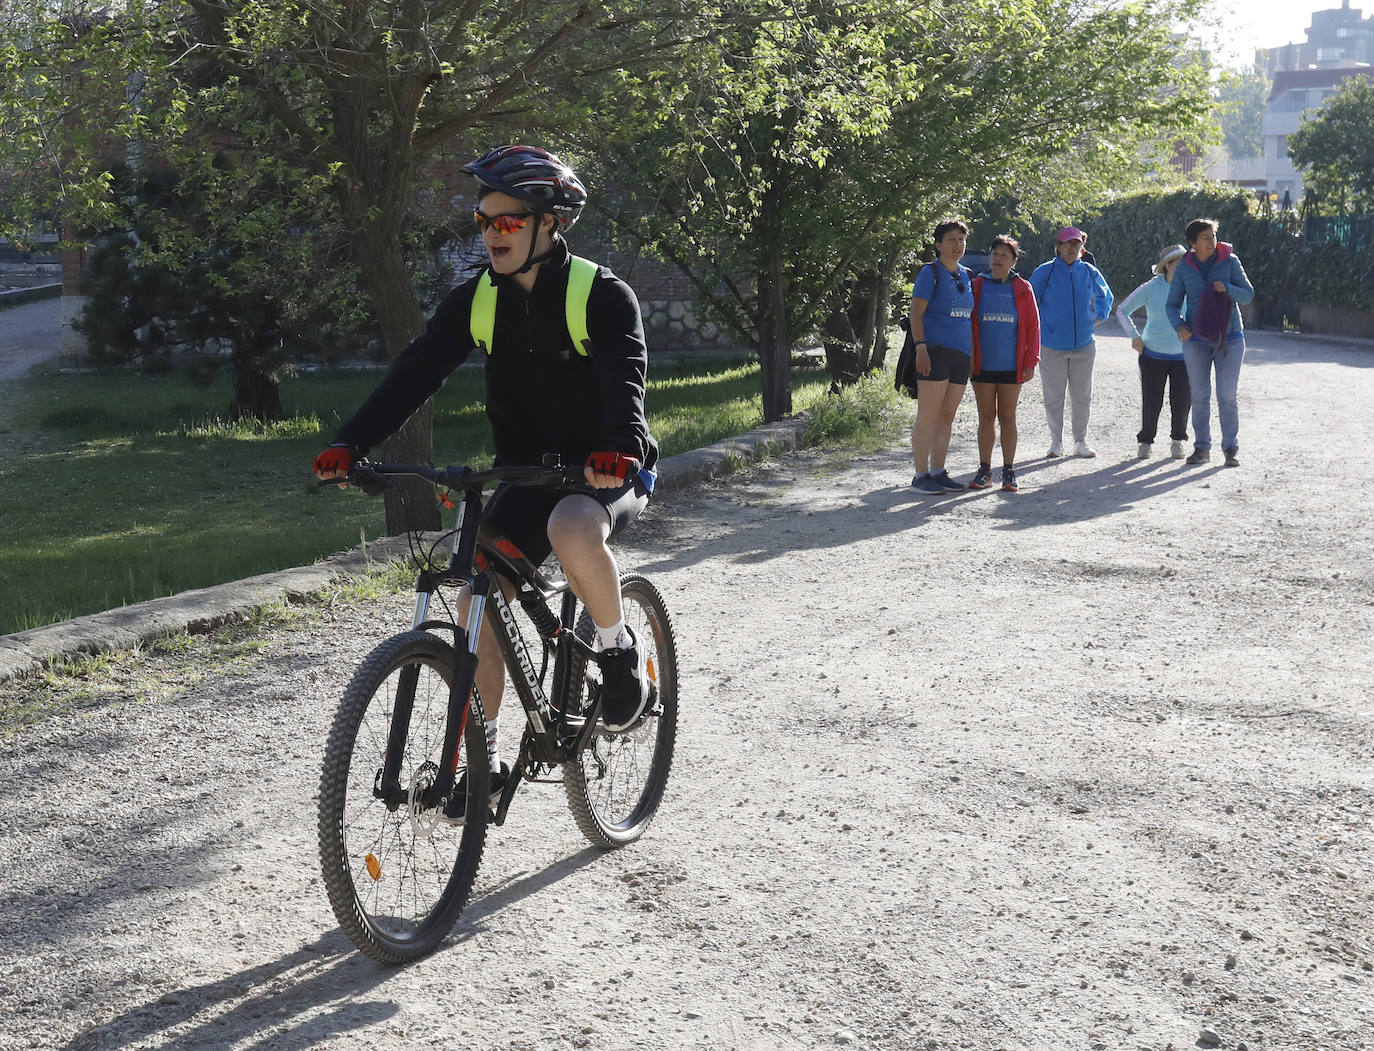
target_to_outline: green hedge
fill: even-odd
[[[1302,242],[1296,214],[1261,210],[1252,192],[1216,185],[1169,190],[1148,190],[1117,199],[1074,220],[1089,233],[1089,248],[1118,298],[1123,297],[1150,276],[1150,269],[1164,245],[1185,242],[1184,230],[1190,220],[1201,217],[1218,220],[1221,240],[1233,243],[1256,290],[1254,305],[1256,323],[1271,328],[1297,322],[1299,303],[1306,301],[1353,309],[1374,310],[1374,253],[1353,251],[1338,244],[1313,244]],[[1052,255],[1055,226],[1040,225],[1020,238],[1026,256],[1021,271],[1025,274]]]
[[[1304,253],[1300,285],[1304,300],[1319,304],[1374,312],[1374,252],[1368,251],[1358,252],[1338,243],[1320,245],[1308,245]]]

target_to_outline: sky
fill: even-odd
[[[1268,48],[1305,41],[1312,11],[1340,8],[1343,0],[1215,0],[1209,7],[1221,20],[1223,42],[1215,56],[1220,64],[1232,67],[1247,66],[1253,61],[1253,53],[1258,48]],[[1374,13],[1374,0],[1350,0],[1350,7],[1366,17]]]

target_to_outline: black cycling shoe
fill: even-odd
[[[647,707],[650,694],[650,686],[646,670],[646,660],[632,631],[626,628],[632,642],[629,647],[603,650],[597,657],[602,672],[601,717],[606,729],[617,732],[629,729],[637,722]]]
[[[444,820],[452,824],[462,825],[465,821],[468,793],[468,785],[467,771],[464,770],[448,799],[443,812]],[[491,771],[489,783],[489,806],[494,807],[498,804],[509,777],[510,769],[503,761],[500,766],[500,771]]]

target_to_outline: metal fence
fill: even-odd
[[[1303,226],[1303,239],[1309,243],[1317,244],[1334,242],[1356,251],[1374,251],[1374,216],[1350,217],[1329,217],[1307,216]]]

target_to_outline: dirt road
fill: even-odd
[[[623,546],[624,562],[656,579],[675,615],[683,663],[682,738],[665,808],[645,841],[612,855],[586,849],[554,785],[531,786],[488,846],[474,901],[441,952],[407,969],[384,969],[358,956],[337,931],[317,875],[314,801],[324,728],[356,657],[405,621],[406,600],[303,611],[291,622],[101,669],[128,682],[122,702],[81,708],[0,742],[0,855],[5,858],[0,1048],[410,1048],[1019,1049],[1374,1049],[1374,664],[1374,482],[1367,406],[1374,402],[1374,351],[1255,334],[1242,380],[1241,469],[1134,460],[1138,404],[1134,356],[1120,337],[1101,340],[1093,433],[1097,460],[1048,461],[1037,382],[1025,388],[1023,492],[915,497],[903,449],[842,464],[815,453],[694,490],[664,494]],[[962,408],[950,465],[972,473],[972,398]]]

